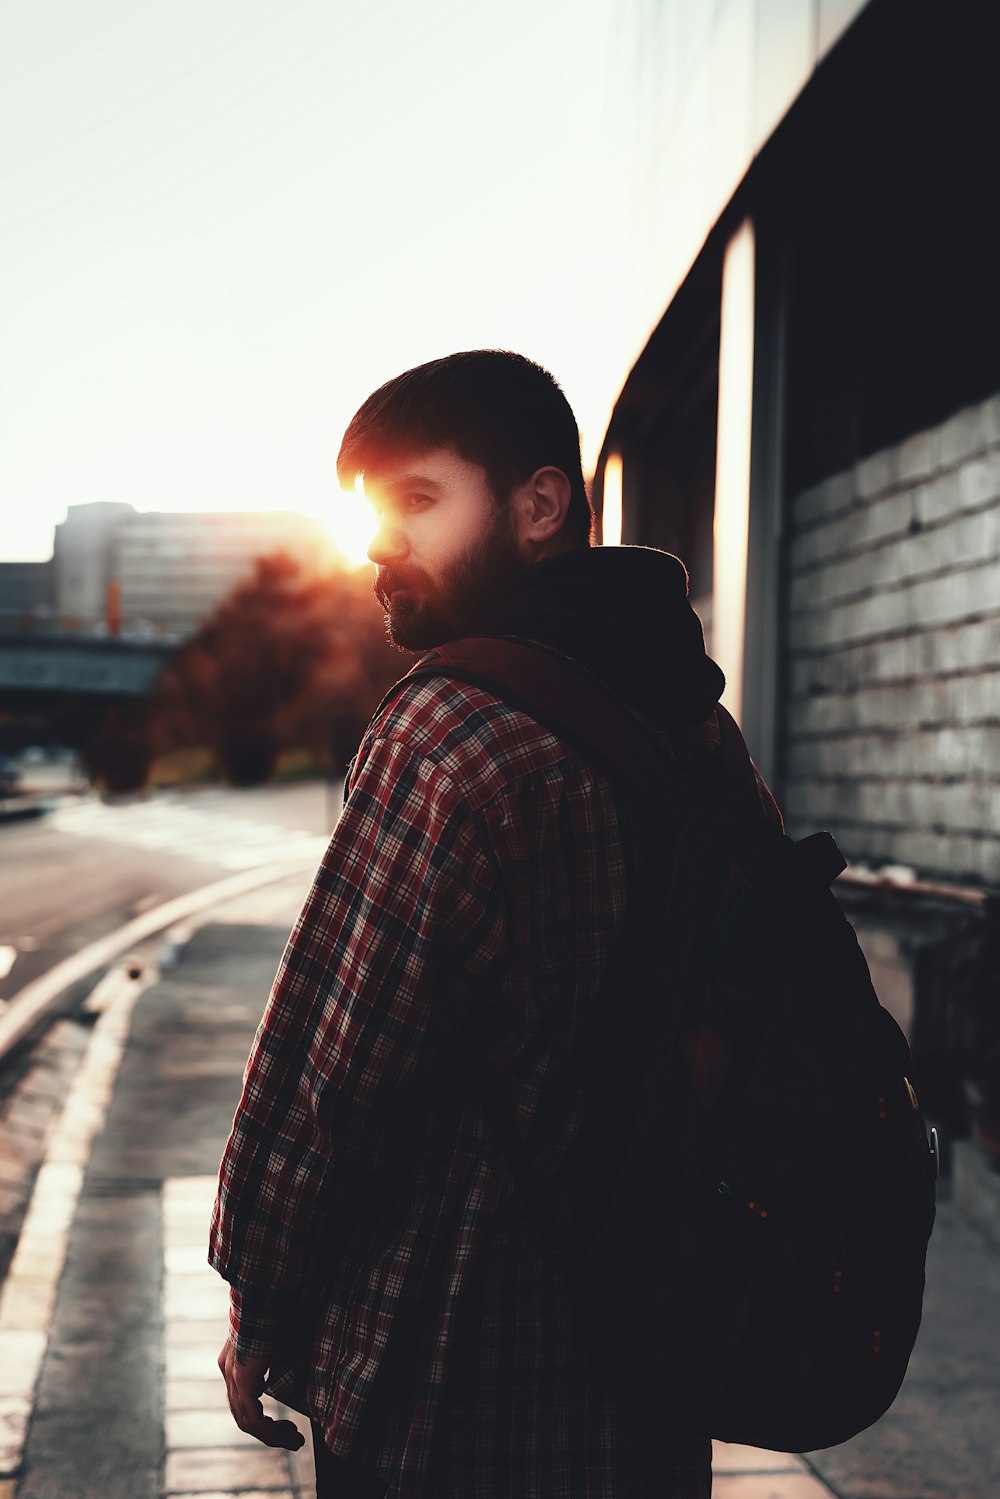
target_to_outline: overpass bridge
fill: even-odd
[[[115,699],[142,698],[150,692],[164,665],[181,645],[181,638],[161,639],[130,638],[127,634],[87,634],[46,622],[43,627],[22,628],[0,625],[0,708],[65,697]]]
[[[31,621],[26,625],[0,623],[0,752],[17,753],[29,744],[61,744],[75,749],[91,774],[113,790],[132,791],[144,784],[153,753],[146,720],[148,702],[161,671],[183,642],[183,636],[160,638],[70,627],[55,621]]]

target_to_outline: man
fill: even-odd
[[[697,1499],[711,1488],[708,1439],[669,1430],[669,1413],[642,1414],[612,1384],[583,1307],[574,1304],[470,1079],[469,1050],[499,1082],[554,1217],[570,1237],[591,1169],[572,1148],[607,1103],[603,1050],[617,1019],[595,1005],[648,850],[648,812],[616,778],[493,692],[442,676],[403,684],[375,714],[360,747],[341,819],[290,940],[255,1043],[220,1177],[210,1261],[232,1285],[231,1333],[219,1360],[238,1425],[272,1446],[301,1442],[291,1423],[268,1422],[258,1402],[263,1386],[313,1418],[319,1494],[393,1495],[395,1499]],[[686,598],[686,573],[675,557],[643,548],[594,549],[574,415],[548,373],[517,355],[483,350],[434,361],[390,381],[364,403],[346,431],[337,466],[345,486],[361,473],[381,522],[370,552],[392,640],[419,651],[468,635],[517,635],[569,655],[612,686],[659,736],[709,722],[723,685]]]

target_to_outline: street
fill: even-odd
[[[38,817],[0,822],[0,1002],[9,1003],[25,985],[61,960],[152,907],[234,872],[301,857],[304,863],[317,862],[341,804],[341,785],[312,781],[242,791],[215,787],[157,793],[105,803],[95,796],[63,796],[53,810]]]

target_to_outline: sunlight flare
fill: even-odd
[[[368,564],[367,550],[378,524],[374,509],[364,492],[362,478],[359,474],[353,490],[339,490],[323,517],[333,545],[345,565],[354,568]]]

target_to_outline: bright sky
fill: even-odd
[[[0,0],[0,558],[49,557],[53,530],[69,503],[125,499],[140,509],[322,509],[334,500],[334,458],[343,427],[369,390],[410,365],[460,348],[506,345],[538,359],[562,382],[584,432],[585,458],[594,457],[616,392],[603,351],[615,339],[622,226],[615,210],[615,175],[606,165],[611,72],[622,47],[612,22],[614,0],[420,0]]]

